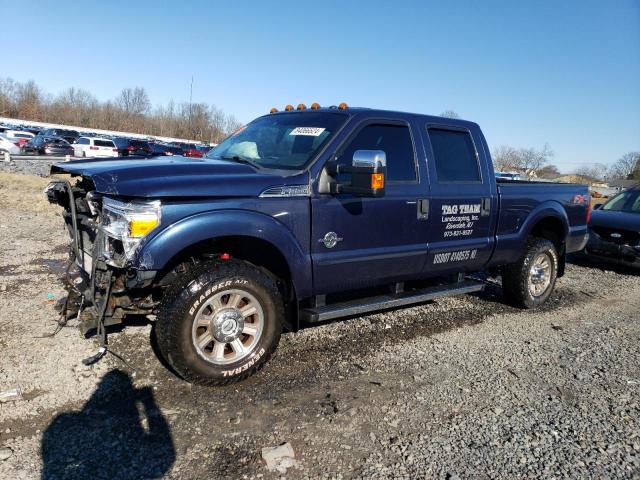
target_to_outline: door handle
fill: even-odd
[[[419,199],[417,203],[417,216],[418,220],[427,220],[429,217],[429,199]]]
[[[491,198],[482,198],[481,207],[481,216],[488,216],[490,215],[491,207]]]

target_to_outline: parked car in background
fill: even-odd
[[[206,155],[213,147],[214,146],[202,145],[197,145],[196,148],[204,154],[202,155]]]
[[[82,136],[72,146],[74,150],[74,155],[80,157],[118,157],[118,150],[112,140],[106,138]]]
[[[204,156],[204,154],[210,150],[210,148],[207,148],[203,145],[199,145],[192,143],[175,143],[174,145],[178,146],[183,149],[183,154],[185,157],[200,158]]]
[[[52,128],[40,131],[36,136],[49,137],[59,137],[65,140],[70,144],[74,143],[81,135],[75,130]]]
[[[35,135],[30,132],[19,130],[6,130],[3,134],[13,142],[17,142],[20,147],[32,139]]]
[[[589,240],[585,250],[588,257],[596,258],[630,266],[640,267],[640,186],[636,186],[620,193],[601,205],[597,205],[592,213],[589,223]]]
[[[54,155],[65,156],[67,155],[74,156],[74,148],[64,138],[58,137],[50,137],[38,135],[33,138],[33,139],[22,146],[22,153],[26,154],[43,155]]]
[[[43,129],[44,128],[32,126],[25,126],[21,128],[23,129],[21,130],[32,133],[35,135],[39,134]]]
[[[495,175],[497,179],[510,180],[517,181],[521,180],[521,174],[516,172],[501,172],[497,171],[496,170]]]
[[[5,152],[7,152],[11,155],[16,155],[20,154],[20,149],[19,145],[2,134],[0,134],[0,155],[4,155]]]
[[[118,151],[118,156],[141,155],[151,155],[152,153],[151,147],[149,146],[149,142],[142,140],[128,138],[122,137],[117,137],[113,139],[115,144]]]
[[[179,147],[168,144],[153,142],[149,144],[151,149],[151,154],[154,156],[166,156],[183,155],[183,150]]]

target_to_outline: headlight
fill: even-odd
[[[105,197],[103,201],[101,228],[109,237],[121,241],[125,257],[130,258],[141,240],[153,230],[160,225],[161,219],[161,206],[160,201],[138,202],[122,202]]]

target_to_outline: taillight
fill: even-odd
[[[590,222],[592,210],[591,209],[591,203],[589,200],[586,205],[586,223],[589,224]]]
[[[134,151],[135,149],[136,148],[132,146],[128,146],[127,149],[129,151]]]
[[[112,151],[116,152],[119,150],[116,148],[112,148]]]

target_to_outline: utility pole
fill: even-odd
[[[189,119],[188,123],[189,127],[189,135],[191,135],[191,130],[192,110],[192,103],[193,83],[194,79],[193,75],[192,75],[190,87],[190,91],[189,110]]]

